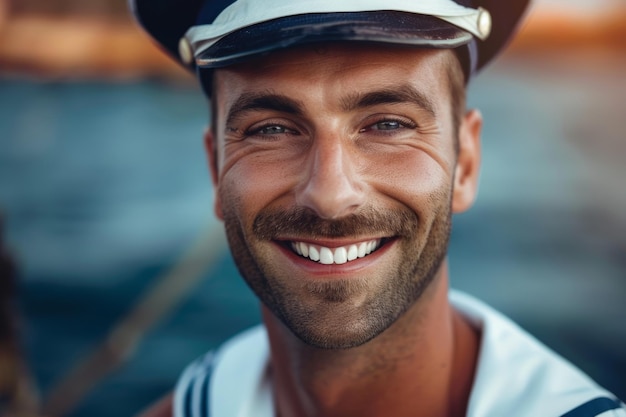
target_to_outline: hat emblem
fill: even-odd
[[[491,32],[492,28],[492,20],[491,15],[488,10],[481,7],[479,11],[477,23],[477,28],[480,34],[484,39],[488,37]]]
[[[184,64],[189,65],[193,62],[194,57],[192,49],[190,44],[186,37],[182,37],[179,42],[178,49],[179,55],[181,60]]]

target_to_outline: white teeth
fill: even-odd
[[[358,249],[358,257],[364,257],[367,253],[366,254],[367,246],[368,246],[367,242],[362,242],[364,243],[359,244]]]
[[[292,242],[291,246],[294,252],[301,256],[322,264],[343,264],[365,256],[377,249],[380,244],[380,239],[368,241],[343,247],[339,247],[332,249],[326,247],[310,245],[303,242]]]
[[[320,263],[325,264],[332,264],[334,261],[333,253],[330,249],[325,247],[321,247],[320,250]]]
[[[334,262],[337,264],[343,264],[347,262],[347,251],[344,247],[340,247],[335,249],[334,254]]]
[[[312,246],[309,249],[309,258],[314,261],[319,261],[320,259],[320,254],[316,248]]]
[[[305,256],[303,257],[308,257],[309,255],[309,248],[307,244],[300,242],[298,246],[300,247],[301,255]]]
[[[347,261],[351,261],[357,258],[358,256],[358,249],[356,245],[351,245],[347,253]]]

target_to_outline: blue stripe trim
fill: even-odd
[[[604,412],[616,409],[621,408],[622,404],[619,400],[606,397],[601,397],[589,401],[562,415],[561,417],[594,417]]]
[[[193,383],[191,383],[187,385],[185,392],[184,398],[183,411],[184,417],[192,417],[192,399],[193,387]]]
[[[212,369],[209,369],[207,373],[204,376],[200,392],[201,397],[200,400],[200,415],[203,417],[210,417],[209,408],[209,403],[208,399],[209,395],[208,388]]]

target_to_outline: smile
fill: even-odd
[[[291,242],[291,247],[294,252],[303,257],[322,264],[343,264],[366,256],[376,250],[381,246],[381,239],[375,239],[358,243],[332,248],[317,245],[313,245],[303,242]]]

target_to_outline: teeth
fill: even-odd
[[[307,244],[303,243],[299,243],[298,246],[300,247],[301,253],[304,257],[308,257],[309,255],[309,248]]]
[[[319,261],[320,259],[320,254],[316,248],[312,246],[309,249],[309,258],[314,261]]]
[[[333,253],[330,249],[325,247],[321,247],[320,250],[320,263],[325,264],[332,264],[334,261]]]
[[[344,247],[340,247],[335,249],[334,254],[334,262],[337,264],[343,264],[347,262],[347,251]]]
[[[348,252],[347,250],[347,261],[351,261],[357,258],[358,256],[358,249],[356,245],[352,245],[349,248]]]
[[[343,247],[339,247],[332,249],[325,247],[312,245],[302,242],[292,242],[291,246],[294,252],[301,256],[322,264],[343,264],[365,256],[377,249],[380,244],[380,239],[377,239]]]
[[[358,249],[358,258],[366,256],[368,244],[366,242],[362,242],[364,243],[359,244]]]

